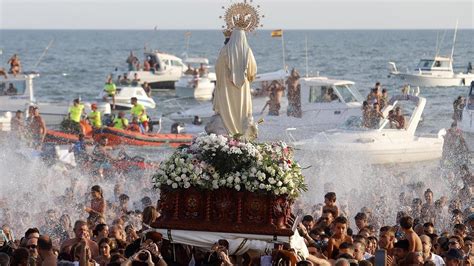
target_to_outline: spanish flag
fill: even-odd
[[[283,30],[281,29],[277,30],[273,30],[271,33],[271,37],[282,37],[283,35]]]

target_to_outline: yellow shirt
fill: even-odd
[[[89,113],[88,117],[93,127],[98,128],[102,127],[101,116],[101,115],[100,111],[93,111]]]
[[[116,91],[116,87],[114,83],[106,83],[105,87],[104,88],[105,91],[110,95],[115,95]]]
[[[128,119],[124,118],[120,119],[122,118],[115,118],[113,122],[114,122],[114,128],[122,129],[124,130],[128,128]]]
[[[146,110],[144,106],[140,104],[137,103],[136,105],[131,108],[131,114],[132,116],[136,116],[139,120],[141,122],[143,122],[148,121],[148,117],[146,115]]]
[[[83,113],[84,105],[82,104],[77,105],[79,106],[75,106],[75,105],[70,107],[69,110],[70,119],[78,123],[80,122],[82,113]]]

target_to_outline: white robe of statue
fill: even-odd
[[[251,137],[256,137],[256,128],[253,123],[252,108],[252,102],[250,88],[250,83],[255,78],[257,70],[256,62],[252,51],[247,42],[245,31],[238,29],[233,30],[229,41],[221,50],[218,58],[216,62],[216,68],[217,83],[214,91],[213,108],[216,114],[206,128],[207,133],[226,134],[232,135],[239,134]],[[227,132],[222,132],[224,127]]]

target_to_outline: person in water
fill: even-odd
[[[90,219],[99,216],[104,216],[106,207],[105,201],[102,188],[98,185],[93,185],[90,192],[91,198],[90,207],[85,207],[84,209],[88,214],[89,212],[89,216],[88,220],[92,220]]]
[[[80,133],[78,136],[78,141],[74,144],[73,144],[69,150],[69,152],[73,152],[77,163],[80,164],[81,164],[87,161],[88,159],[87,151],[86,150],[86,146],[85,137],[83,133]]]
[[[108,139],[106,136],[103,136],[96,145],[93,150],[92,155],[93,161],[95,162],[95,166],[97,169],[99,175],[102,179],[104,176],[104,170],[106,169],[110,169],[111,167],[111,163],[114,159],[109,153],[107,149]]]
[[[23,118],[23,113],[21,110],[17,110],[14,117],[12,117],[11,122],[11,131],[17,135],[19,137],[23,136],[25,129],[25,122]]]
[[[44,140],[46,133],[46,125],[44,121],[39,112],[39,110],[37,106],[33,107],[33,116],[30,123],[29,124],[29,129],[32,139],[32,146],[36,149],[40,149]]]
[[[149,127],[148,122],[148,117],[146,113],[146,109],[143,105],[138,103],[138,101],[136,97],[132,97],[131,100],[132,107],[131,109],[131,113],[132,117],[135,116],[137,117],[139,122],[143,127],[145,132],[148,132]]]

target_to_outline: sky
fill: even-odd
[[[183,29],[187,30],[206,29],[220,29],[224,22],[218,17],[224,15],[223,6],[228,6],[238,0],[94,0],[0,0],[0,29],[154,29]],[[474,0],[285,0],[254,0],[254,4],[259,4],[261,12],[265,17],[262,21],[264,29],[420,29],[453,29],[458,19],[460,28],[474,29]]]

